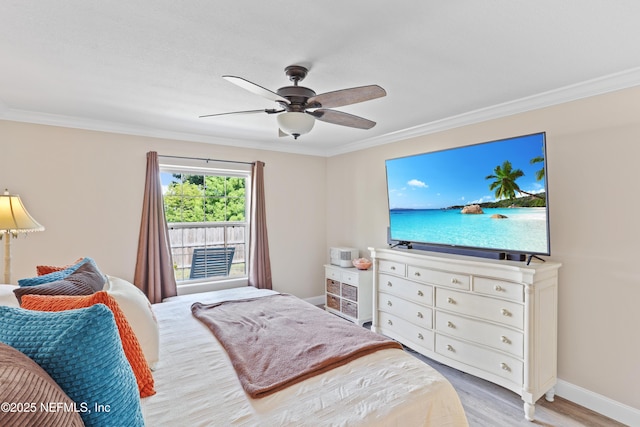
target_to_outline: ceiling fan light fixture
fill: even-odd
[[[284,112],[277,116],[278,125],[282,131],[293,136],[295,140],[301,135],[308,133],[312,130],[315,122],[315,118],[307,113],[299,112]]]

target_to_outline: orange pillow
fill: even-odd
[[[76,264],[84,259],[85,258],[79,258],[79,259],[74,262],[74,263],[64,266],[54,266],[40,265],[36,266],[37,277],[38,276],[40,276],[48,274],[53,272],[60,271],[64,270]]]
[[[125,355],[134,372],[141,397],[147,397],[155,394],[153,377],[138,340],[123,312],[114,298],[105,291],[100,291],[91,295],[73,296],[58,296],[29,294],[22,297],[21,307],[30,310],[54,312],[83,308],[101,303],[105,305],[113,312]]]

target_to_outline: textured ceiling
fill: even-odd
[[[640,84],[640,3],[636,0],[547,0],[525,1],[504,0],[408,1],[330,0],[311,2],[289,1],[196,1],[141,0],[126,2],[88,0],[0,1],[0,118],[12,120],[321,155],[330,155],[420,134],[454,124],[462,124]],[[387,97],[336,109],[377,121],[375,128],[363,131],[317,121],[312,132],[297,139],[278,137],[276,117],[268,114],[228,116],[202,119],[198,115],[278,107],[275,103],[239,88],[220,77],[226,74],[240,76],[274,91],[290,84],[284,73],[285,65],[302,64],[311,69],[303,84],[319,93],[375,83],[386,89]]]

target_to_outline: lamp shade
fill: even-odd
[[[308,114],[301,112],[286,112],[277,116],[278,125],[283,132],[292,135],[296,138],[311,131],[315,122],[315,118]]]
[[[6,232],[14,234],[28,232],[43,231],[44,227],[35,220],[27,211],[18,195],[10,195],[6,189],[4,194],[0,196],[0,232]]]

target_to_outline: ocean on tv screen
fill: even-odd
[[[459,209],[448,209],[392,210],[390,215],[391,229],[391,238],[394,240],[427,243],[528,253],[547,253],[547,233],[546,208],[483,208],[484,214],[462,214]]]

